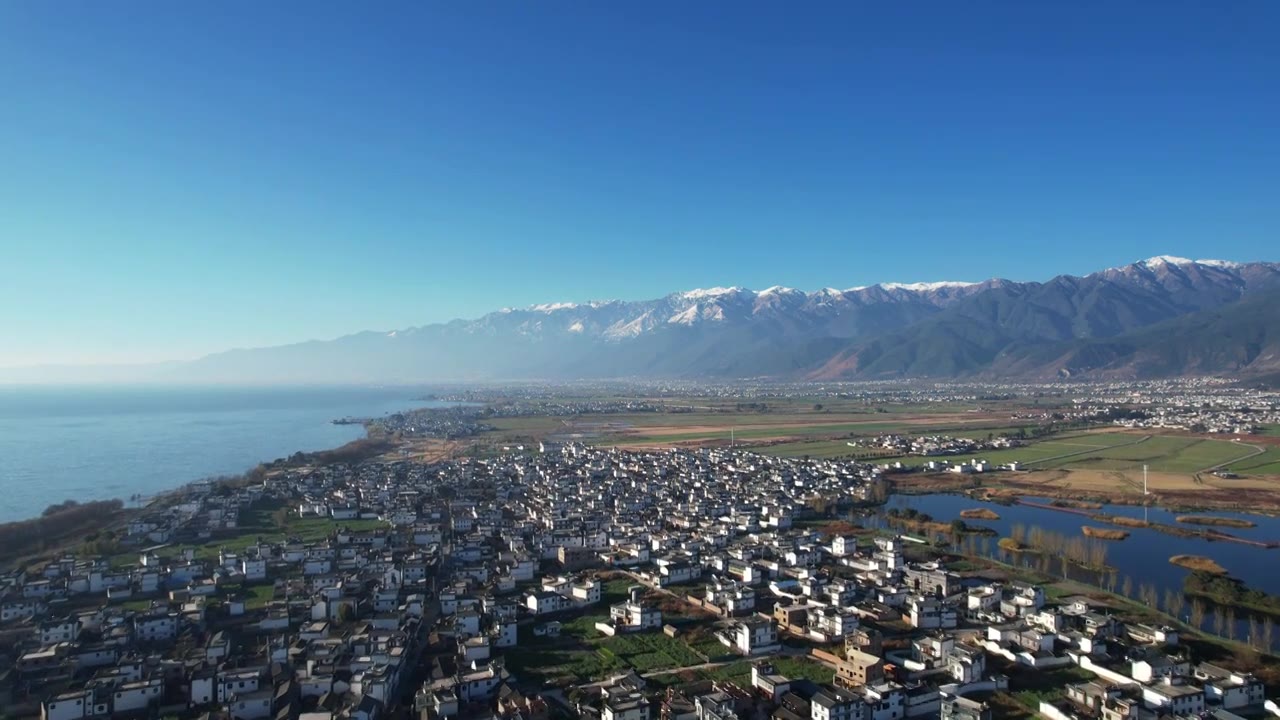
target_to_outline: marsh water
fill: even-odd
[[[1162,598],[1166,590],[1181,591],[1188,570],[1169,563],[1169,556],[1181,554],[1197,555],[1212,558],[1249,587],[1280,595],[1280,549],[1270,549],[1197,537],[1174,536],[1154,529],[1122,527],[1131,534],[1123,541],[1098,541],[1106,543],[1106,564],[1116,571],[1115,588],[1119,590],[1125,577],[1130,577],[1135,588],[1144,584],[1154,586]],[[1083,524],[1104,528],[1117,527],[1079,514],[1021,504],[1007,505],[977,500],[958,495],[934,494],[930,495],[894,495],[880,512],[859,521],[874,527],[887,527],[887,510],[912,508],[941,522],[948,522],[959,517],[962,510],[984,508],[999,514],[999,520],[966,520],[967,525],[991,527],[1002,537],[1009,537],[1013,525],[1034,526],[1069,537],[1080,536]],[[1217,529],[1238,537],[1267,542],[1280,540],[1280,518],[1220,512],[1206,512],[1193,514],[1240,519],[1255,523],[1257,527],[1245,528],[1223,527]],[[1194,513],[1175,513],[1164,509],[1122,505],[1108,505],[1095,512],[1178,526],[1176,516]],[[1104,574],[1067,563],[1065,569],[1055,557],[1048,574],[1067,576],[1088,584],[1106,587],[1107,580]],[[1035,555],[1006,553],[997,548],[995,537],[985,542],[980,540],[975,544],[979,551],[1010,563],[1037,569],[1040,560]],[[1239,611],[1236,638],[1247,636],[1248,619]],[[1026,501],[1050,504],[1051,498],[1026,497]],[[1191,525],[1180,525],[1191,530],[1201,529]],[[1205,629],[1212,623],[1206,618]]]

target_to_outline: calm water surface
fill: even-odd
[[[17,388],[0,388],[0,522],[35,516],[48,505],[68,499],[86,500],[147,495],[205,477],[240,473],[259,463],[301,451],[325,450],[364,436],[360,425],[334,425],[329,421],[342,417],[373,417],[411,408],[442,405],[411,400],[423,391],[405,388]]]
[[[1150,529],[1124,527],[1131,533],[1124,541],[1106,541],[1107,563],[1118,571],[1117,592],[1125,576],[1132,578],[1134,588],[1147,583],[1158,588],[1162,597],[1166,589],[1180,591],[1188,571],[1167,561],[1170,556],[1180,554],[1200,555],[1212,558],[1247,585],[1274,594],[1280,594],[1280,549],[1267,549],[1226,542],[1173,536]],[[1012,525],[1036,526],[1071,537],[1081,535],[1081,526],[1117,527],[1079,515],[1023,505],[1009,506],[974,500],[963,496],[938,494],[934,495],[893,495],[886,507],[913,508],[944,522],[957,518],[961,509],[988,508],[1000,515],[1000,520],[965,520],[972,525],[984,525],[997,530],[1001,537],[1008,537]],[[1138,518],[1169,525],[1179,525],[1175,518],[1182,513],[1246,519],[1257,524],[1254,528],[1214,528],[1239,537],[1267,541],[1280,540],[1280,518],[1221,512],[1175,513],[1162,509],[1120,505],[1109,505],[1095,512]],[[1083,580],[1091,573],[1073,568],[1071,574]],[[1244,637],[1247,621],[1238,622],[1238,637]],[[1028,501],[1049,504],[1052,499],[1028,497]],[[869,518],[873,525],[883,524],[883,517]],[[1192,530],[1199,526],[1180,525]]]

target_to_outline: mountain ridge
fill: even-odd
[[[838,290],[830,287],[808,292],[776,285],[759,291],[738,287],[712,287],[675,292],[650,300],[539,303],[523,308],[505,308],[474,318],[263,348],[233,349],[186,362],[136,369],[141,382],[266,382],[367,383],[624,377],[717,378],[750,377],[807,378],[818,380],[924,377],[977,377],[1002,371],[1028,377],[1081,376],[1045,353],[1050,347],[1069,354],[1073,343],[1122,338],[1147,326],[1236,304],[1250,295],[1280,286],[1280,263],[1154,257],[1082,276],[1059,275],[1042,282],[1023,282],[994,278],[982,281],[889,282]],[[1120,358],[1123,346],[1093,345],[1087,352]],[[1204,325],[1180,331],[1210,334]],[[1166,362],[1163,373],[1181,372]],[[0,382],[15,375],[0,370]],[[1104,373],[1095,367],[1079,372]]]

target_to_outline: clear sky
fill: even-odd
[[[423,324],[539,302],[612,298],[637,299],[711,285],[847,287],[884,281],[1042,279],[1163,255],[1280,260],[1280,2],[923,2],[914,3],[580,2],[0,2],[0,365],[145,361]]]

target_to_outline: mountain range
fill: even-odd
[[[901,378],[1145,378],[1200,374],[1260,374],[1280,370],[1280,263],[1195,260],[1162,256],[1082,276],[1060,275],[1042,283],[996,279],[979,282],[894,283],[807,292],[777,286],[758,291],[734,287],[677,292],[654,300],[548,304],[493,312],[480,318],[275,347],[227,351],[189,362],[120,370],[128,379],[176,382],[319,383],[602,378],[712,378],[769,377],[782,379],[857,380]]]

